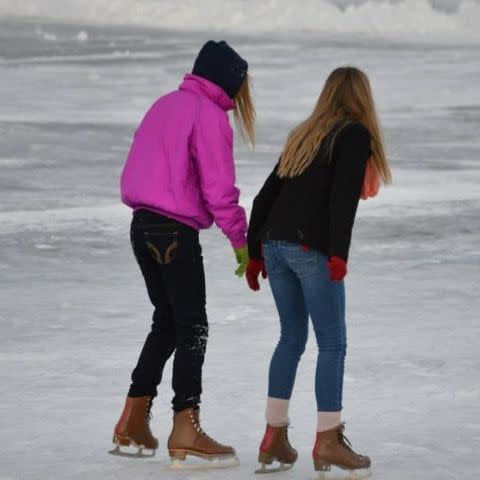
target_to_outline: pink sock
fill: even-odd
[[[326,431],[331,430],[338,426],[342,423],[341,420],[341,412],[326,412],[319,411],[317,414],[317,432],[322,432]]]
[[[268,397],[267,402],[266,416],[265,416],[267,423],[271,426],[277,427],[284,426],[289,424],[288,412],[289,404],[289,400],[282,399],[270,397]]]

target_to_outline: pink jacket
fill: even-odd
[[[233,132],[226,112],[234,108],[235,104],[221,88],[207,80],[188,73],[179,89],[158,99],[147,112],[136,132],[121,178],[121,201],[135,210],[145,208],[179,221],[196,229],[210,228],[214,221],[229,239],[233,247],[240,247],[246,244],[247,221],[244,209],[239,204],[239,190],[235,185],[235,170],[233,156]]]

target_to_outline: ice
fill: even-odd
[[[1,378],[0,479],[101,479],[159,478],[169,480],[253,478],[258,445],[263,433],[267,367],[279,331],[268,284],[254,295],[236,275],[232,248],[216,229],[202,233],[207,279],[210,337],[207,349],[202,415],[207,433],[236,447],[242,465],[227,471],[170,471],[165,444],[171,424],[170,364],[153,410],[153,428],[162,445],[154,459],[130,460],[108,456],[113,426],[122,407],[132,369],[149,326],[151,314],[143,283],[129,246],[129,210],[119,204],[118,177],[136,125],[154,98],[176,87],[201,44],[212,33],[176,32],[132,26],[85,25],[91,7],[86,6],[84,16],[70,24],[42,19],[0,19],[0,343]],[[324,40],[312,34],[284,35],[281,30],[277,34],[225,35],[249,60],[255,84],[259,122],[258,149],[252,154],[236,137],[236,157],[243,204],[249,209],[255,194],[273,166],[289,129],[310,111],[330,68],[348,62],[364,68],[372,79],[396,182],[377,198],[361,204],[354,236],[347,285],[349,337],[344,400],[347,434],[355,447],[373,457],[373,479],[474,480],[480,471],[480,389],[479,318],[480,250],[480,143],[478,133],[480,118],[480,52],[477,46],[387,44],[346,36],[341,42]],[[300,453],[299,463],[280,476],[285,479],[314,478],[310,455],[314,440],[316,417],[313,384],[315,346],[312,337],[299,369],[291,411],[291,440]],[[450,22],[477,8],[475,3],[449,9]],[[18,13],[25,13],[34,2],[16,2]],[[51,14],[61,16],[68,4],[60,1]],[[102,3],[120,12],[124,1]],[[88,42],[76,41],[80,31],[88,31]],[[37,16],[47,3],[35,2]],[[68,2],[74,14],[81,3]],[[55,42],[43,37],[44,33],[57,36]],[[14,4],[0,0],[0,9]]]
[[[88,41],[88,34],[85,30],[80,30],[76,36],[77,41],[82,42],[82,43]]]

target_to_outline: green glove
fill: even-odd
[[[239,265],[235,272],[236,275],[241,278],[245,273],[249,259],[248,253],[248,249],[245,245],[245,247],[238,248],[234,248],[235,256],[236,256],[236,260]]]

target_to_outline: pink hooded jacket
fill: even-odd
[[[244,209],[239,204],[239,190],[235,185],[235,170],[233,156],[233,132],[226,112],[234,108],[235,104],[222,88],[205,79],[188,73],[179,89],[158,99],[147,112],[136,132],[121,178],[121,201],[135,210],[144,208],[177,220],[196,229],[210,228],[214,221],[229,239],[234,248],[246,245],[247,222]]]

